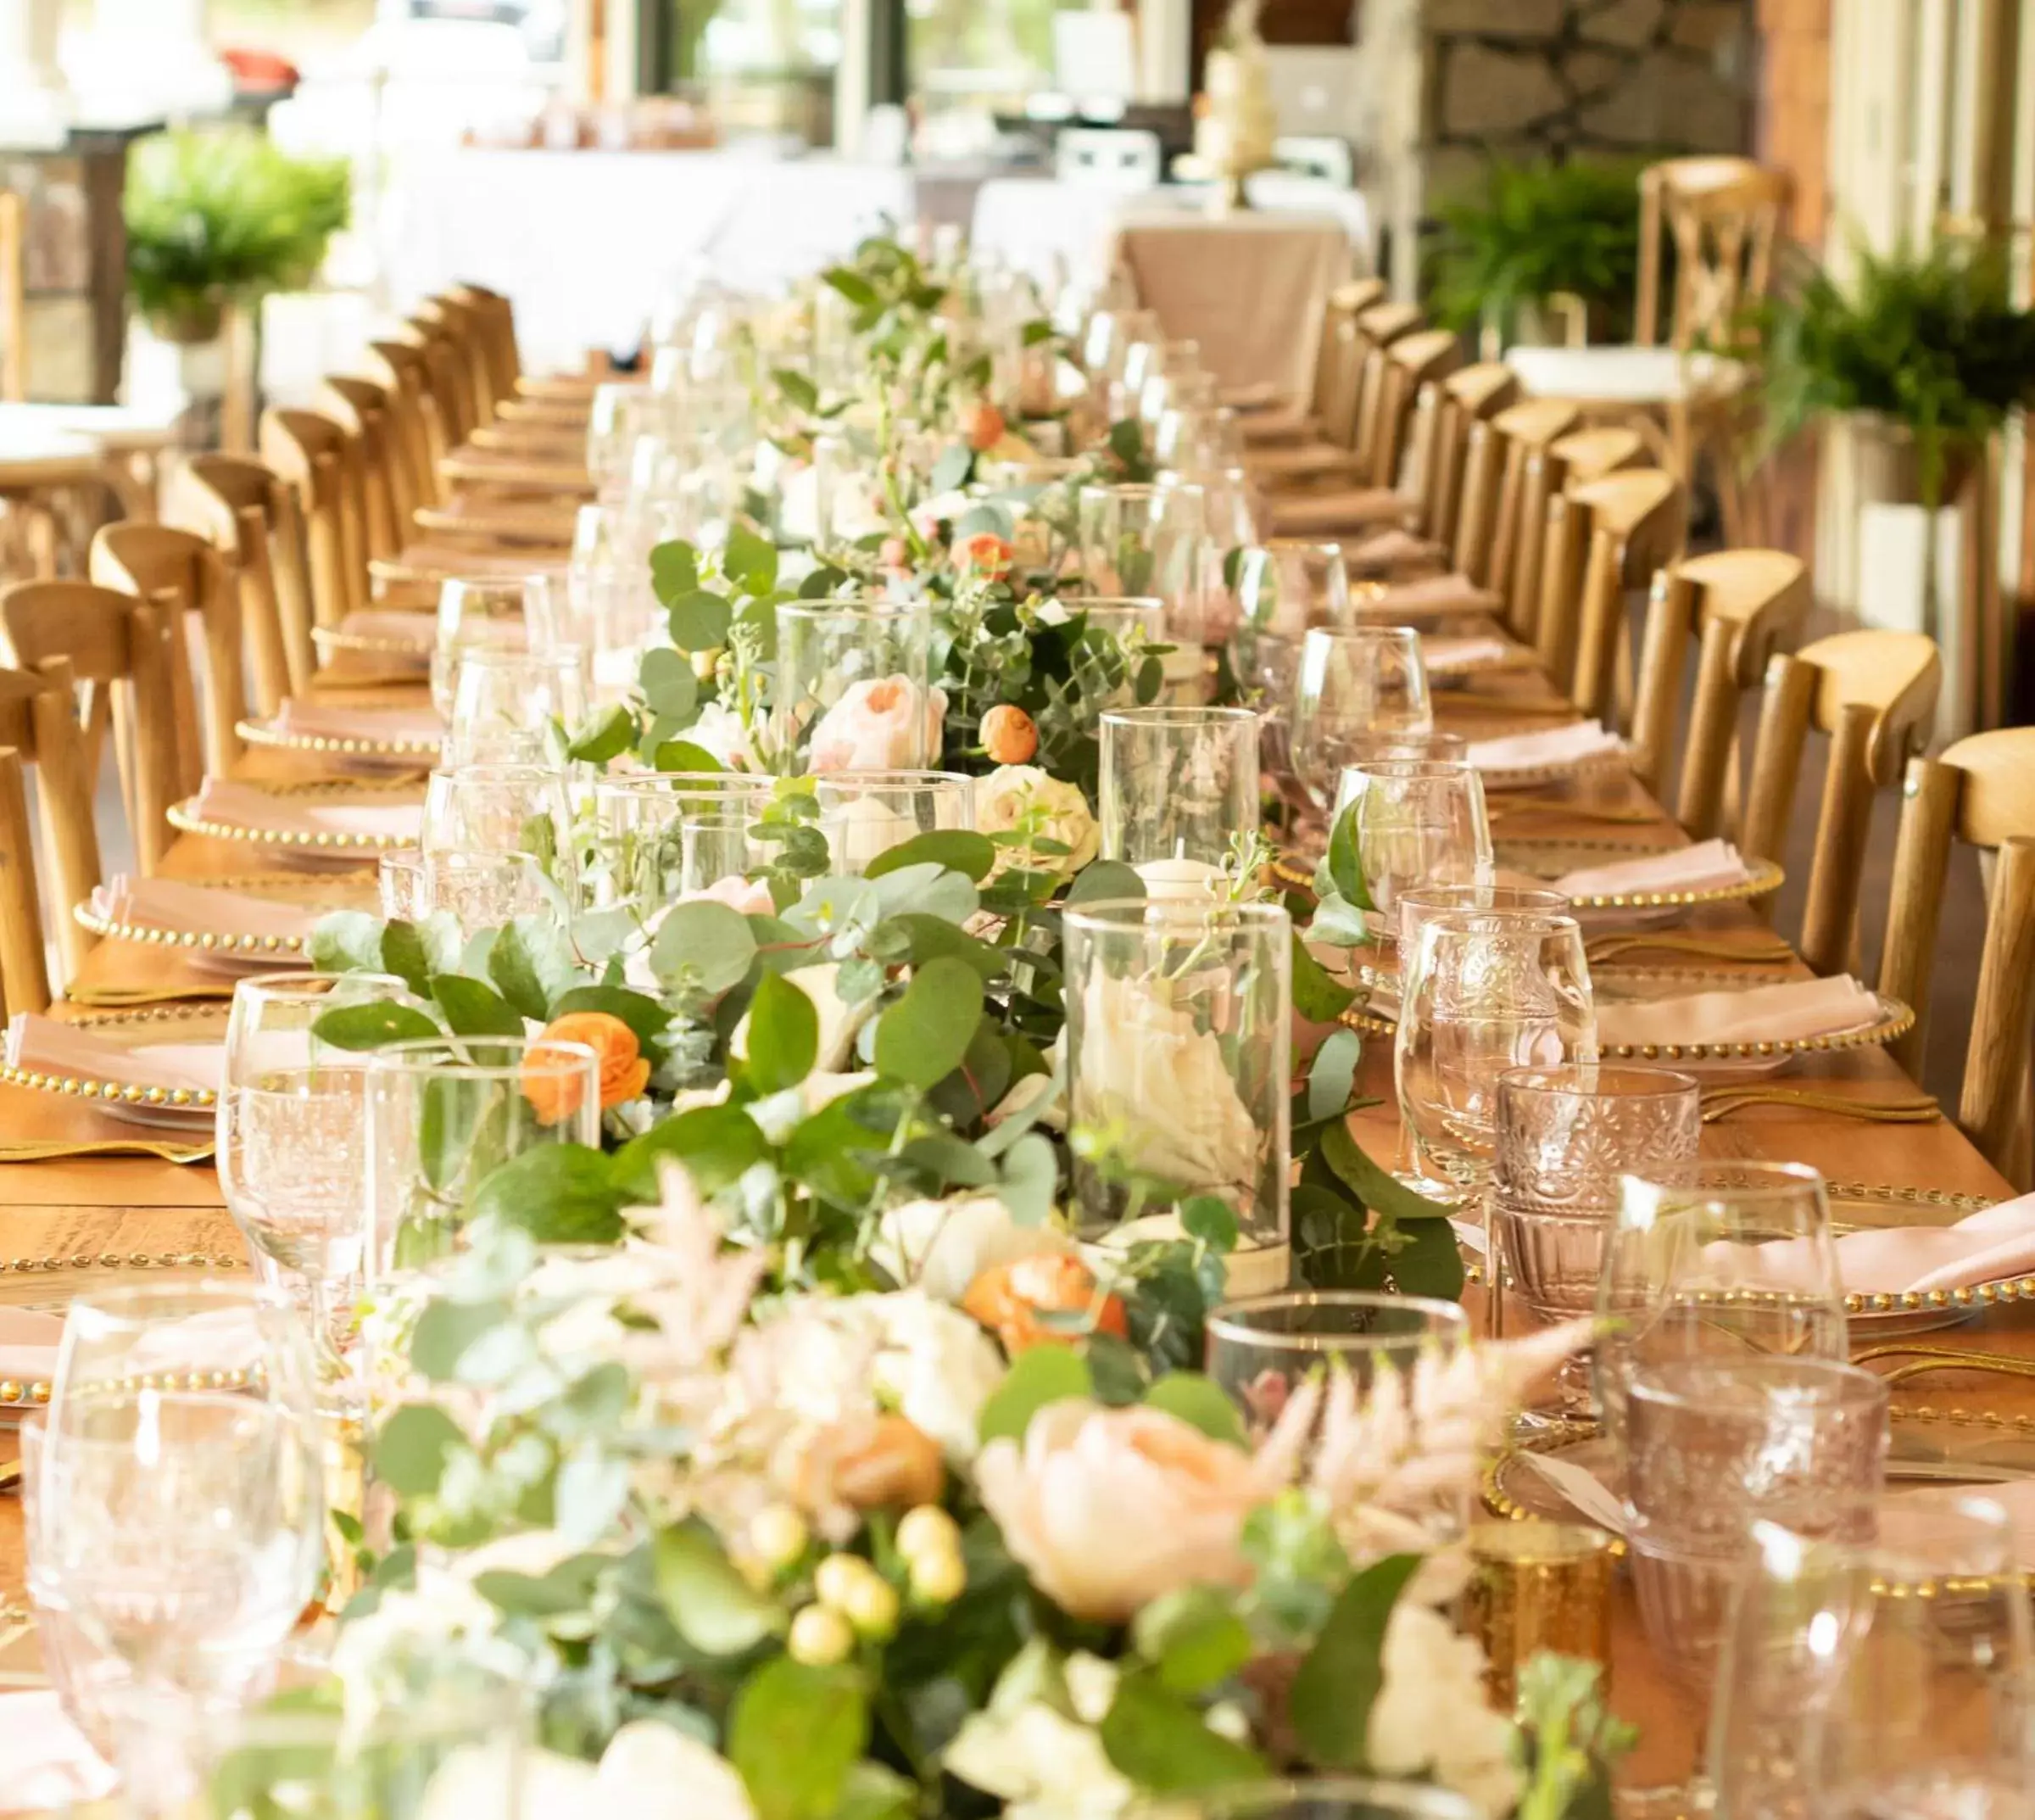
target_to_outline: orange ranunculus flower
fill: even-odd
[[[1005,433],[1006,423],[1002,413],[995,405],[985,400],[976,403],[968,415],[964,430],[969,447],[978,453],[990,449],[1000,441]]]
[[[1030,760],[1039,747],[1038,726],[1025,711],[1013,704],[1002,704],[991,708],[984,716],[981,724],[983,744],[988,756],[997,765],[1021,765]]]
[[[640,1096],[651,1070],[634,1032],[620,1019],[601,1011],[569,1013],[554,1020],[544,1031],[539,1040],[575,1043],[591,1048],[598,1059],[599,1103],[604,1110]],[[554,1125],[579,1110],[580,1099],[577,1090],[560,1082],[555,1074],[526,1062],[521,1090],[542,1123]]]
[[[968,537],[959,546],[958,566],[994,581],[1007,578],[1015,555],[1012,543],[992,533],[984,532]]]
[[[963,1309],[995,1333],[1012,1356],[1038,1344],[1073,1344],[1080,1334],[1044,1324],[1039,1318],[1041,1313],[1087,1312],[1090,1330],[1121,1337],[1127,1336],[1127,1317],[1121,1298],[1112,1294],[1098,1296],[1096,1278],[1079,1259],[1060,1254],[1041,1253],[994,1265],[982,1272],[969,1286],[961,1302]]]
[[[811,1462],[827,1475],[824,1487],[810,1487],[857,1510],[905,1509],[940,1499],[945,1471],[939,1444],[906,1417],[892,1413],[837,1425],[821,1436]]]

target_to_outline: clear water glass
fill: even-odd
[[[441,762],[446,769],[478,764],[525,764],[556,768],[566,765],[569,741],[588,717],[589,706],[586,654],[580,646],[559,645],[542,652],[503,649],[477,649],[464,653],[458,661]]]
[[[1496,874],[1493,851],[1481,780],[1475,768],[1461,761],[1414,759],[1368,759],[1341,768],[1330,820],[1338,825],[1347,814],[1355,857],[1381,933],[1389,934],[1397,921],[1397,907],[1405,892],[1431,885],[1487,886]]]
[[[571,795],[564,775],[555,768],[539,765],[480,764],[432,771],[427,782],[420,842],[428,861],[456,855],[519,858],[557,890],[561,902],[570,904],[576,885],[572,836],[574,820]]]
[[[1166,603],[1168,638],[1180,643],[1205,643],[1206,592],[1211,544],[1205,490],[1185,482],[1171,484],[1092,483],[1081,487],[1077,496],[1079,561],[1087,589],[1098,595],[1155,595]]]
[[[549,578],[541,575],[506,574],[489,577],[451,578],[442,583],[438,601],[436,638],[430,668],[431,698],[441,717],[449,718],[460,660],[467,650],[479,649],[543,650],[561,640],[560,619]]]
[[[591,785],[591,828],[578,859],[585,906],[594,910],[627,909],[642,921],[677,900],[697,869],[688,859],[687,825],[707,819],[734,818],[751,829],[772,796],[772,779],[737,773],[664,773],[630,774],[598,779]]]
[[[1384,736],[1422,736],[1434,729],[1433,708],[1418,634],[1408,628],[1314,628],[1302,637],[1292,704],[1292,752],[1296,773],[1319,807],[1326,809],[1343,767],[1351,762],[1350,742]]]
[[[1209,1313],[1206,1324],[1206,1371],[1240,1407],[1254,1432],[1262,1435],[1275,1421],[1295,1389],[1324,1366],[1351,1374],[1359,1391],[1368,1391],[1384,1372],[1406,1373],[1427,1356],[1447,1356],[1471,1342],[1470,1324],[1458,1303],[1374,1292],[1291,1290],[1224,1302]]]
[[[1293,538],[1274,538],[1241,550],[1236,567],[1236,595],[1242,622],[1257,629],[1297,642],[1310,628],[1346,625],[1352,618],[1351,596],[1342,546],[1336,542]]]

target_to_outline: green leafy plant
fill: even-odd
[[[1589,304],[1602,332],[1614,337],[1630,333],[1640,249],[1637,163],[1577,161],[1565,164],[1495,164],[1480,193],[1458,197],[1437,208],[1441,235],[1432,254],[1431,307],[1438,321],[1459,330],[1472,330],[1491,313],[1508,331],[1522,305],[1541,304],[1557,293],[1573,293]]]
[[[2007,249],[1999,243],[1945,236],[1920,254],[1904,247],[1882,257],[1858,247],[1853,274],[1846,282],[1804,260],[1765,310],[1765,400],[1769,446],[1782,443],[1826,413],[1876,413],[1906,427],[1914,436],[1922,505],[1937,504],[1952,466],[1982,446],[2015,408],[2035,398],[2035,312],[2012,305]]]
[[[176,339],[209,339],[225,302],[306,284],[315,274],[332,235],[346,225],[350,208],[350,178],[345,160],[293,159],[254,128],[169,132],[141,141],[131,157],[125,200],[129,286],[137,305]]]

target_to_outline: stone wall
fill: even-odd
[[[1472,178],[1485,160],[1745,149],[1751,144],[1753,0],[1425,0],[1427,193],[1444,194]]]

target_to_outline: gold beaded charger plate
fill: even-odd
[[[78,923],[98,935],[185,951],[225,970],[239,971],[266,966],[296,968],[304,966],[309,946],[305,937],[166,927],[135,917],[118,917],[89,898],[74,910]],[[375,881],[363,875],[301,873],[248,874],[190,884],[192,890],[210,890],[259,899],[282,907],[320,915],[346,910],[377,911],[378,889]]]
[[[435,612],[383,608],[349,616],[335,627],[313,627],[311,635],[323,662],[343,662],[348,671],[369,670],[407,677],[424,675],[437,643],[437,621]]]
[[[1579,895],[1570,898],[1573,913],[1593,924],[1653,928],[1679,920],[1694,910],[1719,904],[1756,901],[1777,890],[1786,879],[1782,867],[1769,858],[1748,861],[1745,877],[1741,880],[1693,890]],[[1499,866],[1536,880],[1554,881],[1570,873],[1680,850],[1657,844],[1580,839],[1544,840],[1519,839],[1495,842],[1495,857]]]
[[[286,863],[315,868],[371,863],[381,851],[415,846],[418,832],[349,830],[298,826],[265,826],[209,817],[199,812],[200,797],[189,797],[170,806],[166,818],[181,832],[270,849]],[[421,819],[424,792],[414,779],[387,781],[320,779],[297,783],[265,783],[249,786],[282,801],[309,807],[389,808],[415,806]]]
[[[250,718],[237,723],[236,732],[250,746],[340,760],[343,768],[382,771],[392,768],[415,771],[430,769],[438,762],[443,744],[442,734],[431,737],[320,734],[296,731],[266,720]]]
[[[127,1122],[176,1131],[186,1135],[210,1130],[218,1097],[211,1088],[136,1083],[64,1069],[45,1070],[0,1061],[0,1083],[90,1102],[109,1115]],[[151,1047],[224,1044],[231,1007],[229,1002],[215,1002],[96,1013],[72,1019],[72,1026],[138,1058]]]
[[[1581,757],[1531,765],[1502,767],[1480,765],[1477,768],[1486,793],[1501,793],[1574,781],[1611,773],[1629,773],[1630,751],[1623,744]],[[1480,737],[1489,738],[1499,736],[1496,729],[1480,729]]]

